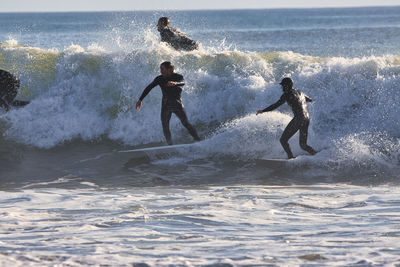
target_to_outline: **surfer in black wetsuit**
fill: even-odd
[[[289,159],[294,158],[293,154],[287,141],[300,129],[300,147],[304,150],[313,155],[317,153],[311,146],[307,145],[308,129],[310,121],[306,102],[312,102],[312,99],[299,90],[294,89],[294,81],[290,78],[284,78],[280,83],[283,90],[283,94],[277,102],[271,105],[263,110],[258,110],[256,114],[262,114],[260,113],[271,111],[277,108],[286,102],[291,107],[294,117],[287,126],[284,131],[280,139],[280,141],[284,149],[287,154]]]
[[[199,43],[189,38],[183,33],[171,27],[169,18],[165,17],[161,17],[158,22],[157,27],[157,28],[160,33],[161,37],[161,41],[169,44],[174,48],[177,50],[181,50],[190,51],[195,50],[199,48]]]
[[[11,106],[24,106],[28,104],[30,103],[26,101],[15,100],[16,95],[17,95],[20,84],[20,83],[19,79],[10,73],[4,70],[0,70],[0,107],[4,108],[7,112],[9,110]]]
[[[196,141],[201,141],[195,129],[189,122],[185,111],[183,106],[181,97],[182,87],[185,83],[182,75],[174,73],[174,66],[171,62],[167,61],[160,64],[160,69],[161,75],[156,77],[153,82],[148,85],[144,90],[142,94],[136,104],[136,109],[139,110],[142,105],[142,101],[151,90],[158,85],[161,89],[163,95],[162,99],[161,118],[163,130],[166,140],[169,145],[172,145],[170,129],[169,128],[169,123],[173,112],[179,118],[181,122],[187,129],[192,136]]]

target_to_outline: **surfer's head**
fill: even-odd
[[[284,77],[286,78],[283,78],[281,82],[280,81],[280,85],[282,86],[283,91],[288,91],[294,88],[294,83],[292,79],[288,77]]]
[[[167,17],[161,17],[158,21],[157,27],[158,31],[160,31],[167,26],[169,26],[170,22],[169,18]]]
[[[167,77],[173,74],[174,70],[174,66],[170,61],[166,61],[162,63],[161,63],[160,67],[160,71],[162,75],[162,76]]]

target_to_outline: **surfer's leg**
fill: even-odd
[[[189,122],[185,111],[184,108],[179,108],[174,111],[174,112],[184,126],[189,132],[195,141],[200,141],[200,139],[194,127]]]
[[[169,127],[169,123],[171,118],[172,112],[168,109],[164,107],[162,107],[161,114],[161,118],[163,130],[164,135],[168,144],[171,145],[172,145],[171,137],[171,133]]]
[[[286,152],[289,159],[294,158],[293,154],[288,143],[289,139],[297,132],[299,128],[297,120],[293,119],[292,119],[285,129],[280,139],[280,142],[285,151]]]
[[[309,124],[309,120],[305,120],[307,121],[304,121],[300,128],[300,134],[299,139],[300,147],[304,150],[311,154],[311,155],[315,155],[317,153],[312,147],[307,144],[308,132]]]

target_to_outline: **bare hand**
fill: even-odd
[[[258,115],[264,112],[262,110],[258,110],[256,113],[256,115]]]
[[[140,110],[142,105],[142,101],[140,100],[138,100],[136,104],[136,110]]]
[[[166,85],[171,87],[172,86],[176,86],[177,84],[177,82],[170,81],[167,83],[168,84]]]

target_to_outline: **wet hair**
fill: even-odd
[[[293,88],[294,84],[293,78],[292,80],[290,77],[285,77],[285,79],[284,77],[280,83],[283,87],[292,88]]]
[[[174,69],[174,66],[170,61],[166,61],[160,64],[162,65],[159,66],[162,66],[166,68],[167,69]]]
[[[167,26],[170,24],[170,21],[168,17],[161,17],[158,21],[158,23],[162,23],[160,24]]]

